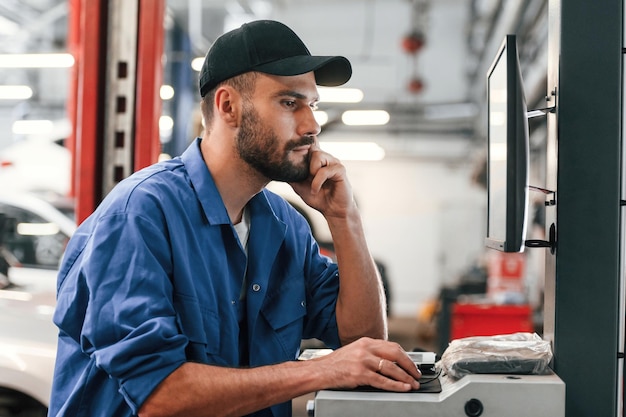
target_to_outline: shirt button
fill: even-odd
[[[236,304],[235,300],[231,300],[231,304],[234,305]]]
[[[301,305],[302,307],[306,307],[306,302],[305,301],[301,301]]]
[[[252,289],[255,293],[256,292],[260,291],[261,287],[259,284],[253,284]]]

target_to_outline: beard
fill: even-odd
[[[300,182],[306,180],[309,176],[310,154],[304,155],[301,161],[294,162],[289,159],[289,154],[292,149],[301,146],[314,144],[314,137],[303,137],[297,140],[288,141],[281,149],[279,139],[271,128],[263,124],[255,109],[247,103],[243,106],[241,123],[235,139],[235,145],[241,159],[265,177],[271,180],[285,182]]]

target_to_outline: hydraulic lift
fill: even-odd
[[[137,170],[157,161],[160,150],[159,129],[158,124],[161,111],[159,92],[162,81],[165,0],[70,0],[70,27],[68,44],[76,62],[71,75],[71,89],[68,100],[68,113],[74,129],[67,145],[73,155],[71,194],[76,198],[76,214],[78,223],[82,222],[96,207],[108,192],[121,180]]]

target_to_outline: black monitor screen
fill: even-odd
[[[526,217],[528,193],[528,134],[527,111],[515,35],[507,35],[500,48],[487,74],[488,113],[488,213],[486,246],[505,252],[523,252],[526,227]]]

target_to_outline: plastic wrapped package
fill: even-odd
[[[441,358],[441,369],[451,377],[458,379],[468,374],[545,374],[552,357],[551,345],[535,333],[524,333],[520,332],[506,335],[467,337],[451,341]]]

